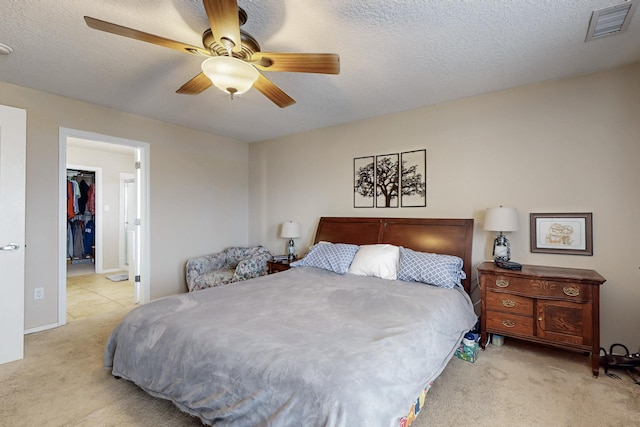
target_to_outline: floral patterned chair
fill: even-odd
[[[190,292],[211,287],[223,285],[261,276],[267,274],[267,261],[272,258],[272,254],[262,246],[254,247],[229,247],[221,252],[187,260],[186,268],[186,281]]]

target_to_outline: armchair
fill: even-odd
[[[267,261],[272,258],[272,254],[262,246],[253,247],[228,247],[221,252],[190,259],[186,263],[186,279],[189,292],[222,285],[257,277],[267,274]]]

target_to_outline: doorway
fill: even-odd
[[[64,193],[62,187],[66,187],[67,153],[69,149],[74,151],[79,144],[90,154],[92,150],[126,153],[131,156],[131,168],[134,172],[129,174],[136,190],[133,194],[134,199],[132,212],[133,220],[129,236],[135,239],[129,246],[131,265],[127,269],[127,279],[131,279],[131,302],[147,303],[150,298],[149,271],[149,186],[149,147],[147,143],[76,130],[60,128],[59,137],[61,184],[61,200],[66,206],[66,188]],[[119,260],[122,256],[119,251],[120,243],[118,228],[120,219],[119,214],[118,200],[122,195],[115,194],[116,200],[109,203],[103,202],[103,184],[96,191],[95,217],[96,221],[95,246],[95,280],[105,281],[108,273],[117,272],[121,266]],[[60,210],[59,288],[58,326],[67,324],[67,286],[66,207]],[[115,231],[108,234],[106,240],[103,232],[105,226],[115,227]],[[116,175],[113,192],[120,191],[119,181]],[[112,245],[116,254],[108,253],[106,245]],[[91,168],[77,164],[73,164],[82,170]],[[104,175],[103,167],[100,171],[101,179],[104,183]],[[103,223],[112,219],[116,222],[112,225]],[[101,284],[88,285],[97,289]]]
[[[126,308],[130,309],[134,307],[134,282],[130,281],[127,272],[120,269],[117,260],[121,256],[117,238],[118,230],[117,215],[118,207],[121,203],[118,197],[120,170],[133,171],[135,162],[134,152],[135,148],[84,140],[69,138],[67,142],[67,216],[68,220],[66,264],[67,322],[82,319],[103,313]]]

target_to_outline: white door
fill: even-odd
[[[134,301],[137,305],[142,302],[148,302],[148,293],[149,289],[148,284],[146,290],[147,295],[144,295],[141,282],[141,278],[142,230],[141,226],[142,210],[142,206],[141,195],[143,194],[142,187],[142,172],[141,168],[142,158],[142,150],[138,147],[135,152],[135,185],[134,196],[130,194],[133,198],[132,203],[136,209],[131,209],[133,217],[134,226],[132,230],[133,239],[132,246],[132,254],[130,257],[133,263],[134,281]],[[130,267],[129,272],[132,271]]]
[[[24,358],[24,292],[25,198],[25,179],[26,165],[25,161],[26,143],[26,110],[0,105],[0,344],[0,364]]]
[[[122,206],[124,222],[123,226],[124,230],[124,243],[123,247],[124,251],[124,265],[129,273],[129,280],[133,281],[135,273],[134,269],[135,241],[136,207],[136,183],[134,178],[122,180],[123,202]]]

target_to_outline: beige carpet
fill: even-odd
[[[623,426],[640,425],[640,387],[620,371],[621,380],[602,375],[598,378],[592,377],[587,356],[536,346],[531,346],[507,339],[503,347],[491,347],[481,353],[477,362],[472,364],[454,358],[433,385],[423,411],[414,423],[414,427],[464,425],[469,426]],[[69,323],[65,327],[26,336],[25,359],[0,366],[0,426],[198,426],[201,422],[177,410],[171,403],[151,397],[127,381],[115,379],[102,368],[103,346],[108,334],[125,313],[124,309]],[[305,426],[303,420],[292,425]]]

